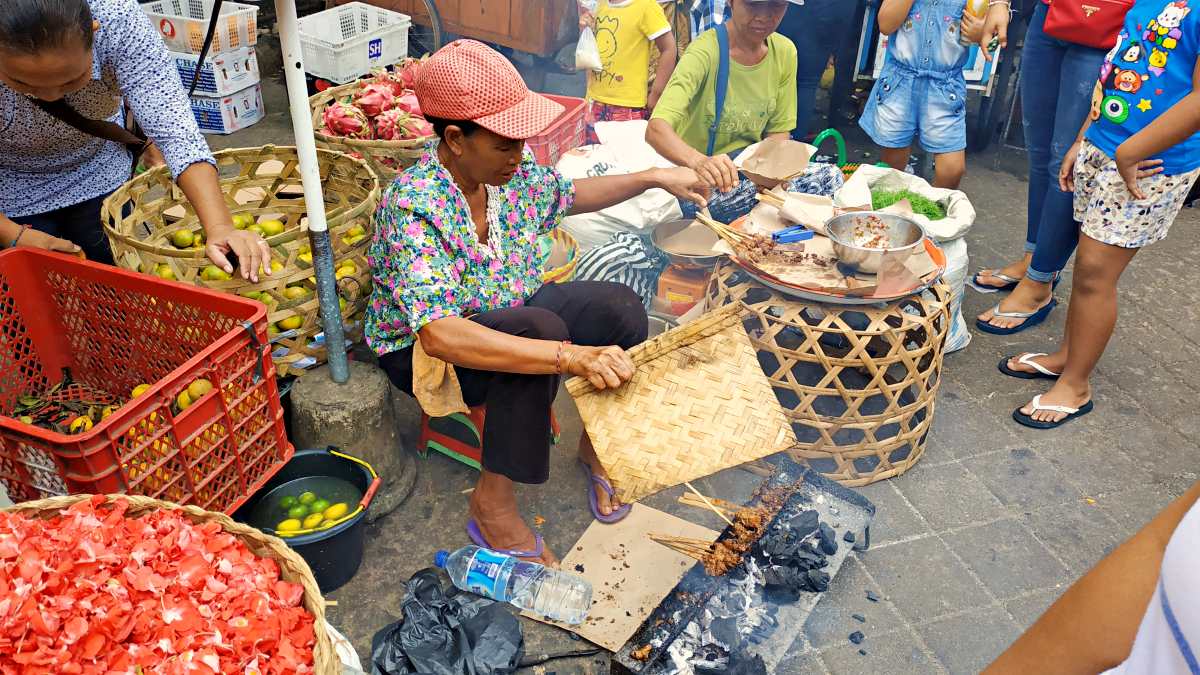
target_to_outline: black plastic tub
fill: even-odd
[[[310,567],[322,593],[332,592],[353,578],[361,565],[364,547],[365,515],[380,482],[372,467],[364,462],[339,452],[336,448],[298,450],[291,460],[284,466],[233,515],[235,521],[248,522],[259,502],[277,487],[298,479],[320,476],[328,476],[343,479],[353,484],[363,495],[352,517],[328,529],[281,539],[303,557]]]

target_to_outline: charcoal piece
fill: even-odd
[[[859,649],[858,652],[860,655],[865,656],[867,655],[867,651],[864,649]]]
[[[856,539],[856,535],[851,531],[846,531],[843,536],[843,540],[847,543],[851,543],[851,544],[855,543]]]
[[[712,621],[709,628],[713,638],[720,646],[732,651],[740,641],[737,626],[737,619],[732,617],[726,618],[717,618]]]
[[[574,565],[574,570],[579,573],[584,573],[585,571],[585,567],[581,564],[578,564]]]
[[[820,549],[825,555],[832,555],[836,553],[838,549],[838,545],[835,536],[834,530],[828,524],[820,523],[818,534]]]
[[[808,536],[818,529],[820,524],[819,519],[819,514],[814,510],[806,510],[796,516],[788,523],[788,527],[797,538],[803,538]]]
[[[880,597],[870,590],[866,590],[866,597],[869,601],[874,602],[878,602],[880,599]]]
[[[848,636],[851,643],[858,645],[862,643],[865,638],[864,634],[860,631],[855,631]]]
[[[701,666],[696,667],[697,675],[768,675],[768,671],[761,656],[756,655],[752,658],[736,652],[729,656],[727,665],[720,669]]]
[[[825,592],[828,588],[831,578],[829,574],[819,570],[807,570],[807,590],[814,592]]]
[[[864,615],[860,614],[852,614],[851,617],[861,623],[865,623],[866,619]]]

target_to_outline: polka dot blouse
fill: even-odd
[[[94,40],[92,80],[83,89],[67,96],[67,102],[84,116],[124,124],[122,99],[129,105],[142,130],[159,146],[174,177],[196,162],[214,162],[207,143],[198,128],[176,70],[157,31],[135,0],[88,0],[94,18],[100,25]],[[10,218],[41,214],[108,194],[130,178],[131,156],[123,146],[86,135],[42,111],[27,97],[0,83],[0,213]]]

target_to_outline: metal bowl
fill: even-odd
[[[885,254],[903,259],[922,250],[926,233],[920,224],[903,216],[873,211],[860,211],[841,214],[826,222],[827,235],[833,243],[834,252],[841,263],[866,273],[875,274],[880,270]],[[868,218],[876,219],[885,226],[883,233],[888,240],[886,248],[869,248],[855,244],[854,230]]]
[[[652,234],[652,242],[657,248],[665,253],[674,265],[691,268],[712,268],[722,256],[711,252],[712,246],[718,242],[718,237],[711,229],[693,220],[688,219],[662,223],[655,228]]]

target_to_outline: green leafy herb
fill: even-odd
[[[909,190],[887,190],[879,189],[871,191],[873,208],[879,210],[887,208],[903,200],[908,200],[914,213],[925,216],[932,221],[944,219],[946,215],[945,209],[940,203]]]

